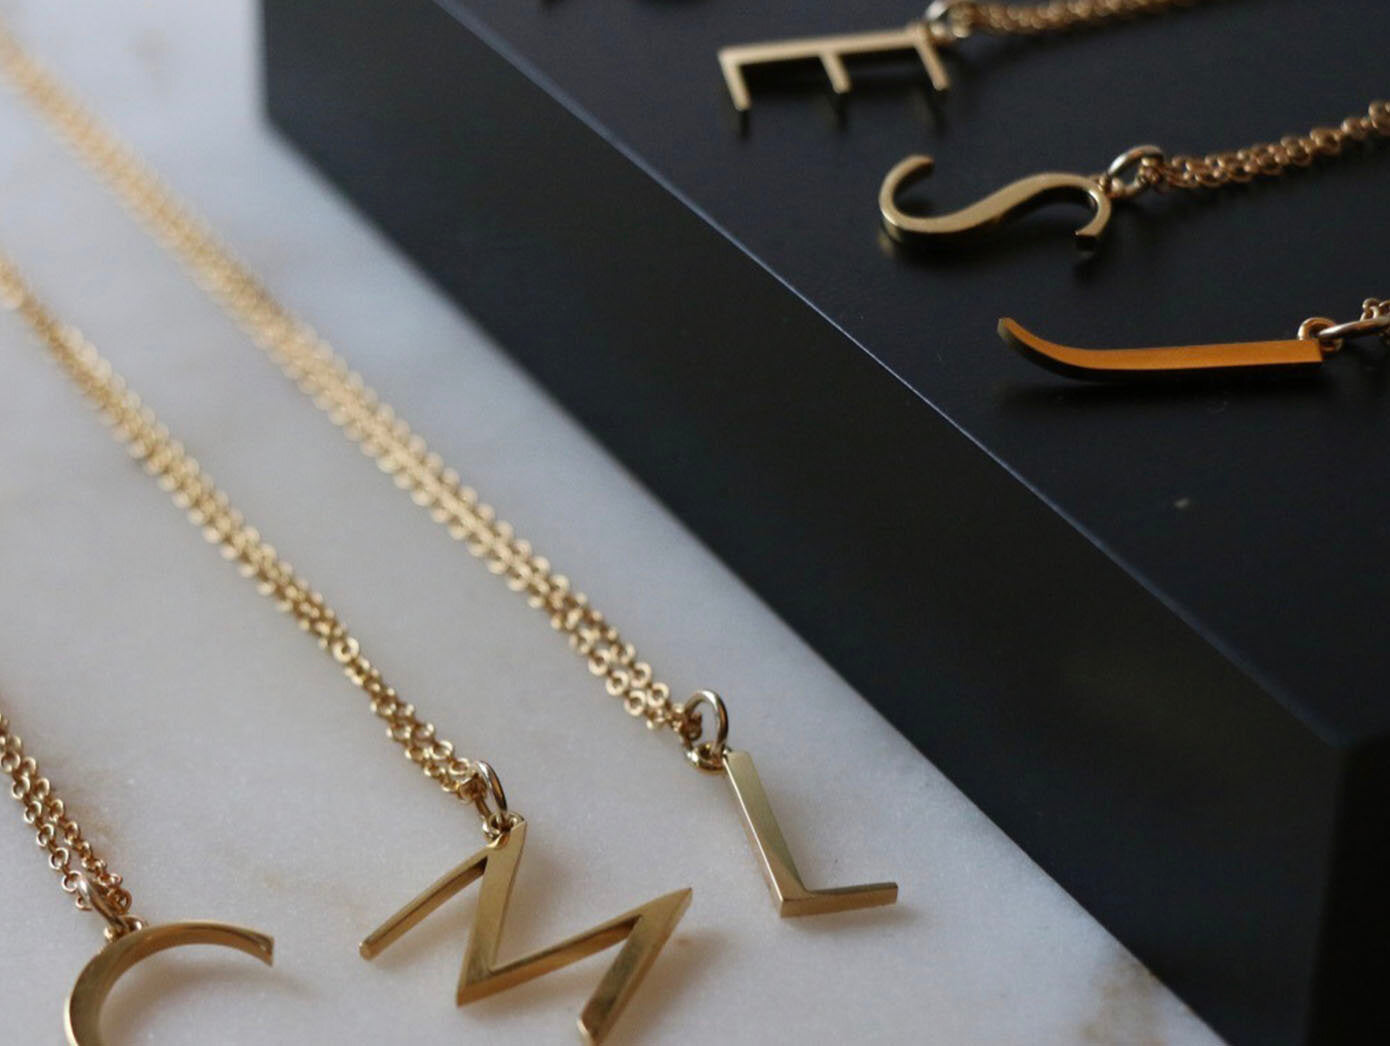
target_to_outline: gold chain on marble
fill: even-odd
[[[264,285],[161,180],[137,154],[109,132],[0,26],[0,68],[18,91],[149,232],[181,260],[196,280],[322,411],[448,533],[550,621],[631,715],[642,719],[648,727],[672,729],[690,747],[702,731],[697,702],[673,703],[668,685],[655,679],[652,668],[597,609],[486,504],[368,385],[322,337],[273,297]]]
[[[25,754],[21,738],[14,733],[8,719],[0,712],[0,771],[11,778],[10,794],[22,807],[24,821],[34,828],[37,844],[47,852],[49,866],[58,875],[62,891],[74,897],[76,907],[83,911],[96,911],[108,920],[107,936],[110,940],[141,928],[143,923],[130,914],[132,898],[121,877],[110,870],[105,859],[98,854],[76,821],[68,814],[64,801],[56,795],[49,779],[42,774],[36,759]]]
[[[1338,157],[1350,146],[1390,137],[1390,102],[1373,101],[1365,114],[1347,117],[1338,127],[1318,127],[1303,135],[1286,136],[1277,142],[1259,143],[1246,148],[1202,156],[1177,155],[1170,158],[1156,152],[1138,159],[1137,184],[1146,188],[1198,191],[1251,182],[1262,177],[1279,177],[1296,169],[1309,167],[1317,160]]]
[[[369,697],[371,711],[387,723],[387,735],[401,747],[405,755],[445,792],[475,806],[489,835],[498,834],[515,819],[508,811],[495,775],[487,764],[462,757],[389,686],[323,596],[293,570],[245,519],[197,462],[79,331],[60,322],[30,290],[12,261],[0,254],[0,305],[17,312],[31,327],[51,355],[101,415],[115,437],[213,545],[280,610],[291,615],[341,667],[346,677]]]
[[[1206,0],[1053,0],[1032,4],[981,2],[977,0],[935,0],[927,10],[926,21],[951,39],[963,39],[975,34],[1029,36],[1099,25],[1117,20],[1164,13],[1175,9],[1194,6]]]

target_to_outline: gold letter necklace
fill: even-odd
[[[1096,248],[1112,216],[1112,203],[1131,200],[1150,190],[1199,192],[1281,176],[1321,161],[1340,157],[1348,147],[1390,137],[1390,104],[1375,100],[1364,115],[1350,116],[1337,127],[1318,127],[1305,134],[1202,157],[1180,155],[1169,157],[1157,145],[1139,145],[1121,154],[1100,174],[1042,173],[1026,177],[957,212],[940,216],[914,216],[903,211],[897,202],[901,192],[933,171],[933,157],[914,154],[896,164],[884,179],[879,196],[879,208],[884,230],[895,241],[926,246],[953,246],[1019,215],[1053,202],[1066,201],[1089,206],[1092,218],[1075,233],[1078,247],[1088,250]]]
[[[808,915],[893,904],[897,895],[896,883],[872,883],[818,891],[805,887],[750,757],[727,747],[729,720],[723,700],[703,689],[682,704],[672,701],[669,688],[597,609],[487,505],[363,380],[312,328],[275,299],[265,287],[165,185],[133,151],[118,140],[0,29],[0,68],[22,96],[53,127],[74,152],[109,187],[152,236],[180,259],[190,274],[279,366],[288,378],[454,539],[549,619],[628,713],[654,730],[665,729],[679,737],[690,763],[704,772],[723,776],[730,784],[777,909],[783,916]],[[711,709],[717,722],[706,739],[703,709]],[[434,889],[448,892],[453,878],[447,877]]]
[[[387,734],[445,793],[474,806],[483,823],[485,846],[370,935],[360,947],[368,960],[475,879],[484,879],[456,997],[459,1005],[537,978],[620,943],[622,948],[578,1018],[581,1032],[590,1042],[600,1042],[612,1027],[689,905],[691,890],[676,890],[550,947],[505,964],[496,963],[513,877],[526,840],[526,822],[509,808],[498,776],[487,763],[462,757],[389,686],[323,596],[293,570],[230,503],[228,498],[80,332],[63,324],[31,293],[12,262],[0,255],[0,299],[26,321],[55,360],[100,413],[114,435],[220,552],[340,664],[348,680],[367,694],[372,712],[387,723]],[[102,998],[120,972],[154,950],[202,940],[234,946],[253,943],[242,931],[182,923],[114,944],[116,953],[103,952],[75,989],[70,1010],[94,1022]],[[125,910],[119,893],[109,902],[90,890],[86,896],[93,905],[108,904],[118,926]],[[66,830],[61,823],[40,829],[40,842]],[[19,759],[11,756],[6,749],[5,767]]]
[[[898,55],[915,55],[920,61],[935,92],[944,92],[952,86],[939,53],[974,35],[1035,36],[1097,26],[1138,16],[1165,13],[1194,5],[1201,0],[1051,0],[1031,5],[963,0],[934,0],[923,15],[900,29],[782,40],[724,47],[717,54],[735,110],[744,115],[750,110],[752,102],[744,71],[752,67],[786,63],[819,62],[838,99],[849,93],[853,85],[844,59],[880,59]]]
[[[32,756],[28,756],[5,716],[0,712],[0,770],[11,779],[10,794],[22,805],[24,820],[35,829],[37,844],[47,852],[49,866],[58,874],[62,890],[74,896],[78,910],[95,912],[106,921],[106,946],[82,970],[67,999],[64,1021],[70,1046],[101,1046],[100,1019],[103,1004],[120,977],[147,957],[176,947],[207,945],[236,949],[271,965],[273,957],[273,938],[252,930],[218,922],[188,922],[149,926],[131,913],[132,899],[120,876],[110,871],[105,859],[98,855]]]

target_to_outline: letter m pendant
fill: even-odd
[[[549,947],[500,965],[496,960],[515,874],[523,851],[527,825],[523,820],[498,840],[469,857],[383,923],[360,944],[364,959],[374,958],[474,881],[482,878],[477,906],[455,998],[459,1006],[510,989],[621,943],[621,949],[582,1011],[577,1025],[587,1042],[600,1043],[607,1036],[687,909],[693,892],[688,888],[669,893]]]

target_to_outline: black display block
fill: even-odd
[[[877,233],[876,193],[886,169],[910,151],[935,153],[939,170],[916,194],[944,212],[1034,170],[1097,171],[1128,146],[1153,140],[1176,152],[1226,149],[1337,121],[1388,93],[1383,0],[1230,0],[1101,30],[1035,42],[973,40],[948,59],[956,89],[934,100],[909,62],[873,71],[837,114],[815,69],[795,82],[758,77],[749,126],[739,128],[714,61],[717,46],[782,36],[902,25],[915,11],[891,0],[827,4],[804,0],[264,0],[269,110],[275,124],[1022,847],[1228,1039],[1251,1046],[1386,1041],[1390,866],[1390,641],[1390,385],[1374,357],[1342,355],[1311,380],[1132,389],[1073,385],[1008,352],[994,335],[1001,314],[1070,344],[1113,347],[1289,337],[1308,315],[1352,318],[1367,295],[1390,296],[1390,149],[1356,150],[1343,162],[1210,197],[1152,196],[1120,209],[1101,254],[1080,262],[1070,238],[1082,211],[1065,205],[1036,213],[988,247],[922,257],[889,247]]]

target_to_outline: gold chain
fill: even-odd
[[[654,679],[651,667],[596,608],[505,522],[427,445],[309,325],[280,303],[133,151],[111,133],[0,27],[0,67],[23,98],[48,121],[82,161],[103,180],[147,230],[181,260],[194,278],[273,360],[298,388],[456,540],[548,619],[632,716],[642,718],[650,728],[669,728],[690,743],[700,732],[700,716],[671,701],[669,686]]]
[[[1378,335],[1385,344],[1390,348],[1390,299],[1367,298],[1363,303],[1361,315],[1357,320],[1341,323],[1326,317],[1313,317],[1304,321],[1298,332],[1298,338],[1318,338],[1327,352],[1339,351],[1347,340]]]
[[[1203,156],[1180,155],[1169,158],[1156,151],[1139,159],[1136,180],[1123,186],[1131,196],[1139,188],[1199,190],[1248,183],[1260,177],[1278,177],[1298,168],[1310,167],[1316,160],[1337,157],[1350,145],[1390,136],[1390,105],[1380,100],[1371,104],[1366,114],[1347,117],[1338,127],[1317,127],[1303,135],[1290,135],[1275,141]],[[926,21],[953,39],[963,39],[975,33],[998,35],[1034,35],[1096,25],[1116,20],[1163,13],[1178,8],[1195,6],[1205,0],[1055,0],[1031,5],[977,2],[973,0],[938,0],[927,9]],[[1121,185],[1113,174],[1102,177],[1107,188]]]
[[[975,0],[939,0],[928,9],[927,22],[942,26],[954,39],[963,39],[974,34],[1029,36],[1099,25],[1114,21],[1164,13],[1176,9],[1195,6],[1205,0],[1054,0],[1033,4],[982,3]]]
[[[104,418],[113,435],[186,513],[188,518],[276,607],[292,616],[342,668],[346,677],[369,697],[371,711],[387,723],[387,735],[403,749],[404,754],[447,793],[475,805],[489,833],[496,833],[509,819],[502,802],[489,810],[487,799],[501,796],[489,766],[457,755],[451,743],[437,737],[433,725],[418,718],[414,706],[402,700],[362,652],[358,642],[319,593],[306,582],[244,518],[198,463],[77,329],[64,325],[35,297],[12,262],[0,254],[0,300],[28,323],[52,356]]]
[[[1339,157],[1348,146],[1390,137],[1390,103],[1375,100],[1364,115],[1349,116],[1338,127],[1318,127],[1303,135],[1286,136],[1277,142],[1255,144],[1246,148],[1199,157],[1182,155],[1172,157],[1146,156],[1139,162],[1138,181],[1146,187],[1195,191],[1251,182],[1260,177],[1279,177],[1295,169],[1310,167],[1316,160]]]
[[[62,891],[74,896],[76,908],[85,911],[99,910],[111,925],[107,932],[109,939],[141,927],[140,921],[129,914],[132,903],[131,893],[124,888],[122,877],[109,870],[106,860],[98,854],[75,820],[68,815],[64,801],[55,794],[50,780],[41,773],[37,761],[24,753],[22,740],[15,734],[4,714],[0,712],[0,770],[11,779],[10,795],[21,805],[25,822],[35,829],[37,844],[47,852],[49,866],[59,877]]]

